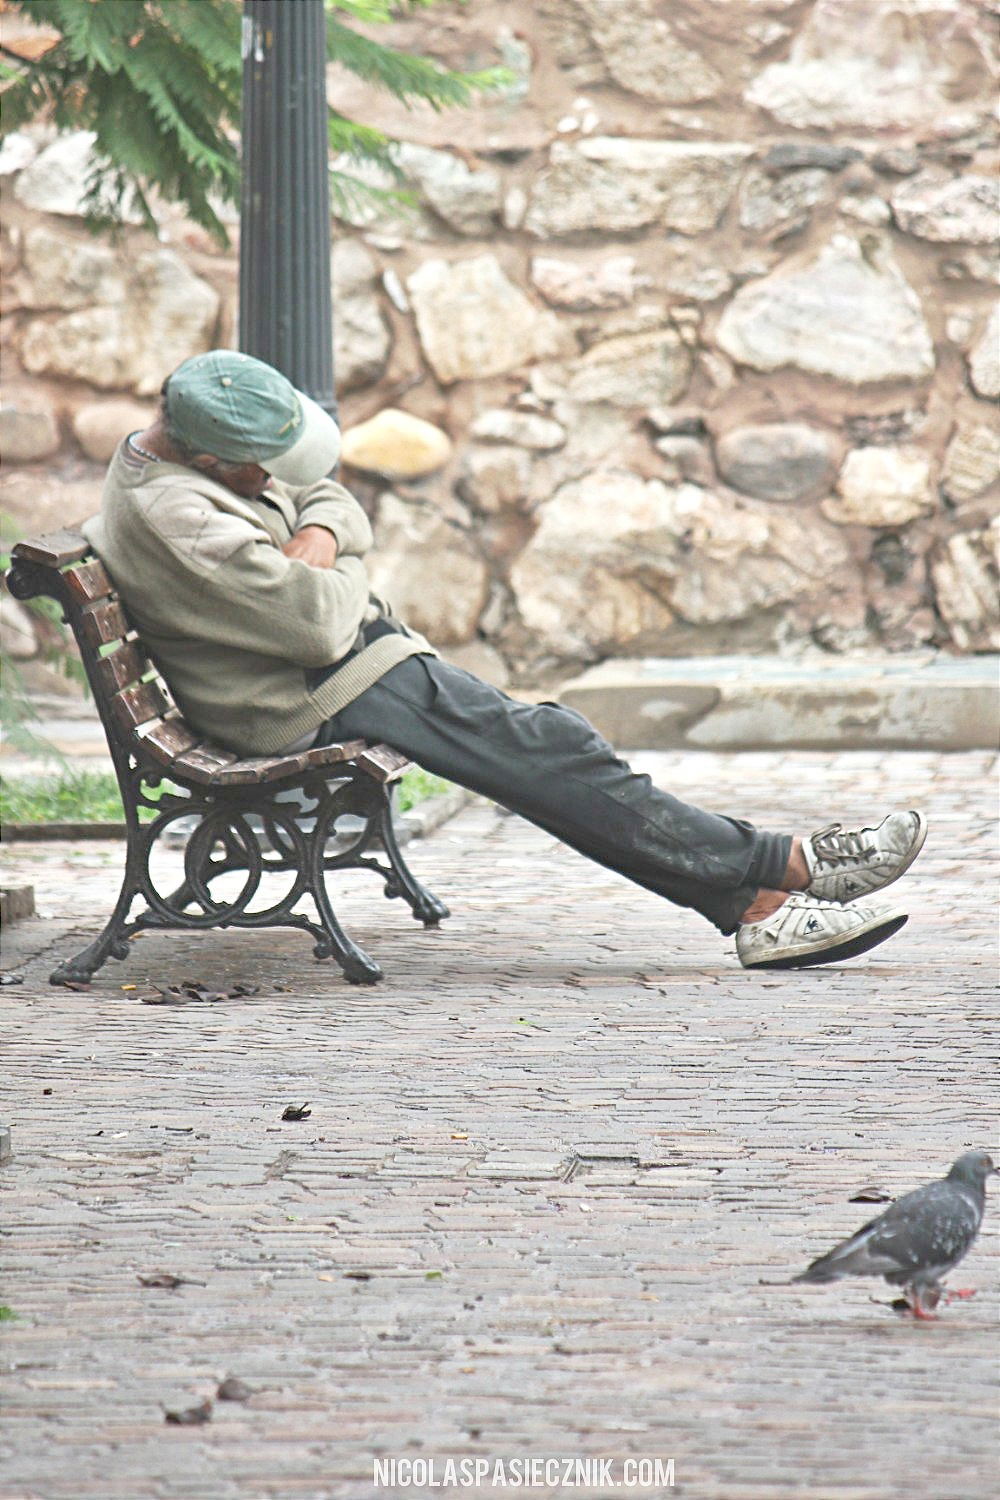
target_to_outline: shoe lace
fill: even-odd
[[[873,858],[878,853],[874,844],[866,843],[861,832],[843,832],[841,824],[835,823],[813,835],[810,842],[818,864],[837,865],[861,859],[866,860]]]

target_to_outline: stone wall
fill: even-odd
[[[426,631],[496,676],[532,681],[612,654],[742,652],[817,644],[833,652],[935,645],[963,652],[997,647],[998,319],[996,309],[995,3],[960,0],[475,0],[399,22],[394,39],[462,68],[506,62],[514,81],[502,96],[462,113],[403,108],[331,68],[331,101],[406,141],[400,163],[420,202],[414,210],[346,207],[334,224],[337,370],[345,432],[346,476],[376,520],[375,581]],[[0,162],[5,189],[3,508],[30,529],[78,520],[98,504],[100,467],[118,436],[146,421],[163,374],[190,352],[234,339],[237,263],[171,210],[157,239],[126,224],[117,240],[90,237],[78,216],[89,141],[38,134],[10,139]]]

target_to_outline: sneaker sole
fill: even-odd
[[[840,962],[863,954],[891,937],[905,925],[908,919],[907,914],[895,913],[884,919],[872,923],[866,928],[840,940],[834,940],[831,945],[820,949],[814,947],[775,958],[753,962],[743,965],[746,969],[778,969],[801,968]]]
[[[883,890],[900,878],[912,865],[922,850],[927,836],[928,829],[927,820],[924,814],[914,809],[918,822],[915,838],[909,854],[905,861],[888,880],[883,881],[881,885],[871,887],[855,895],[852,899],[864,900],[875,894],[878,890]],[[809,894],[817,894],[810,884],[806,889]],[[831,897],[819,897],[819,899],[838,899]]]

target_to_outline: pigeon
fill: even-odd
[[[827,1253],[812,1262],[794,1282],[829,1283],[850,1275],[881,1275],[891,1285],[903,1287],[905,1300],[901,1305],[919,1319],[931,1320],[942,1293],[941,1280],[966,1255],[977,1237],[984,1214],[986,1177],[998,1170],[988,1154],[976,1151],[965,1153],[956,1160],[945,1177],[903,1195],[885,1211]],[[972,1292],[954,1292],[952,1296],[972,1296]]]

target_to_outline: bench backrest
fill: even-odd
[[[58,601],[74,634],[117,769],[123,774],[129,756],[156,769],[169,770],[171,777],[200,786],[224,787],[259,785],[293,778],[315,769],[352,760],[378,781],[394,780],[407,767],[407,759],[386,745],[370,746],[359,740],[307,750],[291,755],[242,757],[198,734],[185,720],[170,695],[169,688],[143,644],[106,569],[83,536],[68,530],[17,543],[12,550],[13,565],[7,579],[9,591],[21,599],[44,593]]]

